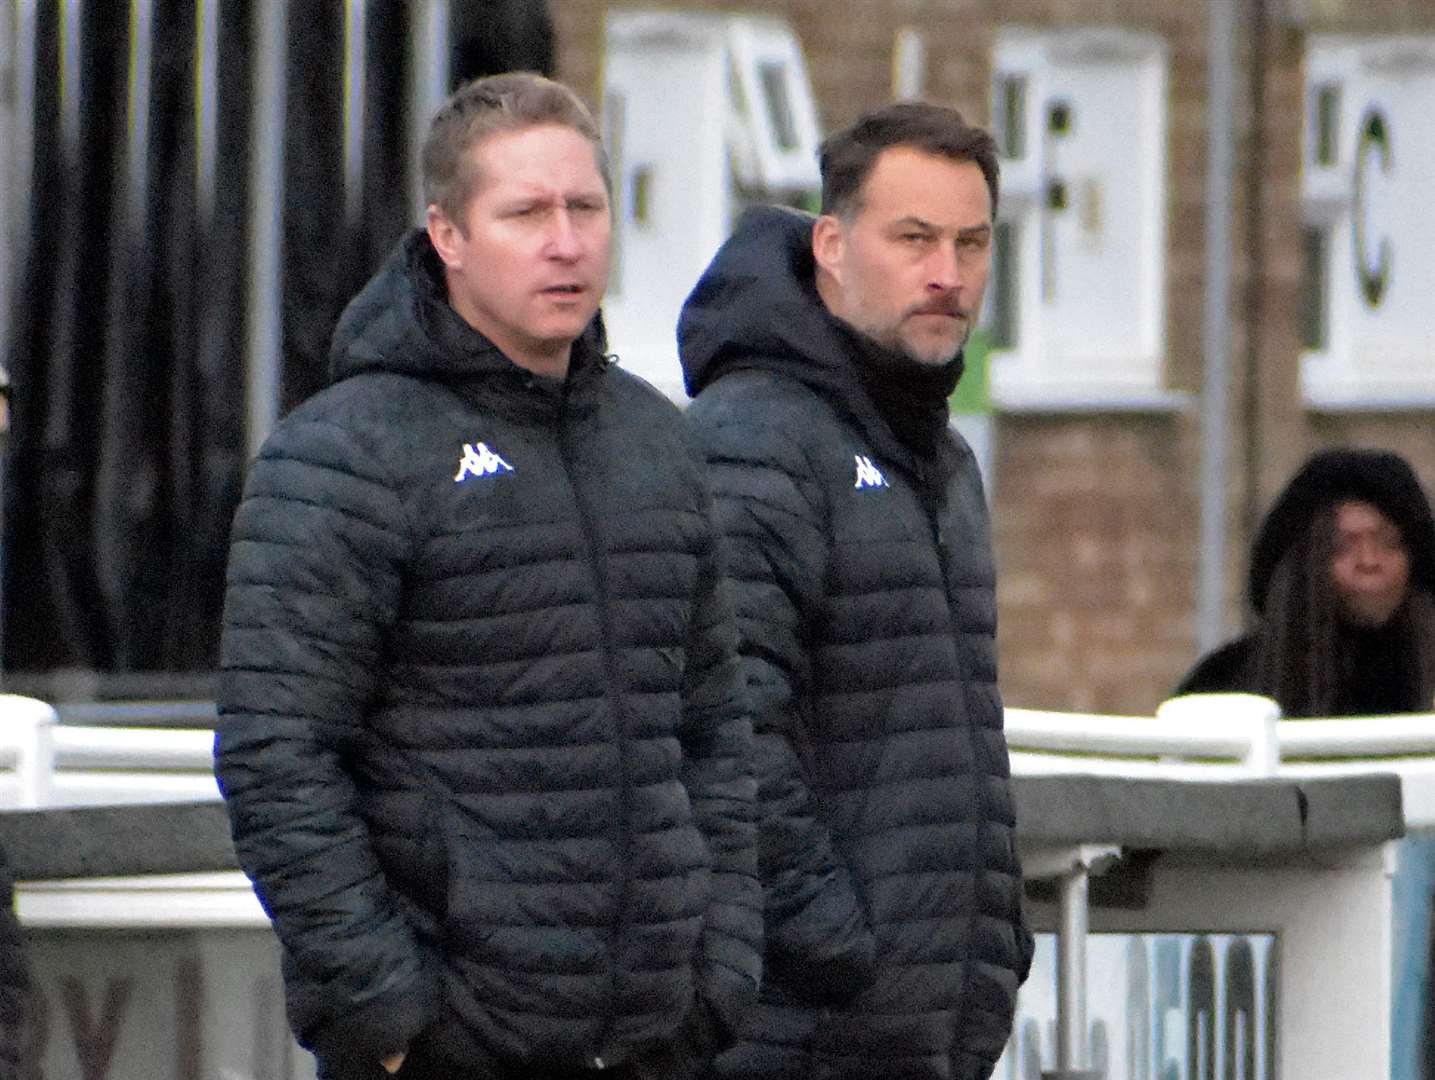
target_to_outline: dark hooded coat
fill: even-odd
[[[347,310],[333,340],[333,384],[290,414],[269,437],[253,466],[233,530],[224,621],[217,763],[239,857],[272,918],[284,950],[290,1022],[329,1076],[365,1075],[381,1057],[408,1047],[404,1077],[505,1076],[518,1069],[572,1070],[638,1061],[652,1046],[679,1047],[690,1065],[736,1024],[757,987],[761,922],[755,860],[749,717],[740,687],[702,463],[672,403],[603,357],[598,323],[575,345],[566,381],[539,378],[512,363],[447,305],[439,261],[424,233],[415,231]]]
[[[1177,686],[1175,693],[1239,692],[1272,694],[1262,675],[1262,655],[1272,578],[1286,553],[1306,541],[1321,512],[1347,500],[1373,504],[1399,528],[1409,556],[1411,590],[1435,598],[1435,518],[1417,477],[1402,457],[1384,450],[1336,448],[1316,453],[1295,474],[1264,517],[1253,542],[1247,586],[1250,605],[1257,618],[1257,628],[1203,655]],[[1339,667],[1331,716],[1381,715],[1430,710],[1430,687],[1423,685],[1427,659],[1421,655],[1421,645],[1411,634],[1409,613],[1400,612],[1384,627],[1369,629],[1338,625],[1331,661]]]
[[[738,1047],[717,1059],[724,1077],[977,1080],[988,1076],[1009,1036],[1017,990],[1029,967],[1032,943],[1023,919],[1011,789],[996,668],[994,574],[987,512],[975,457],[947,424],[946,399],[960,373],[960,362],[935,372],[887,352],[830,315],[815,291],[810,216],[768,207],[747,213],[688,299],[679,326],[680,354],[693,403],[687,413],[708,457],[736,598],[742,658],[753,703],[767,937],[763,993]]]

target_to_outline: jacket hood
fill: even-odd
[[[416,228],[406,234],[381,268],[343,311],[332,339],[329,357],[330,382],[336,382],[360,373],[378,371],[449,380],[468,379],[488,372],[509,371],[516,366],[499,348],[465,322],[449,304],[442,264],[424,229]],[[602,354],[607,347],[600,313],[587,328],[574,349]]]
[[[1288,483],[1263,520],[1253,544],[1249,574],[1249,595],[1255,611],[1263,613],[1272,575],[1281,558],[1307,531],[1319,512],[1338,503],[1353,500],[1368,502],[1377,507],[1399,527],[1408,551],[1412,583],[1435,595],[1435,522],[1428,499],[1411,467],[1403,458],[1389,451],[1342,448],[1323,451],[1313,455]]]
[[[812,243],[813,215],[781,207],[761,207],[746,211],[689,296],[680,317],[677,337],[687,393],[692,397],[726,373],[747,368],[782,373],[817,390],[848,413],[899,459],[929,452],[947,426],[947,400],[964,370],[961,355],[942,367],[924,365],[882,345],[831,313],[818,293]]]
[[[815,263],[811,249],[813,215],[778,207],[759,207],[746,212],[689,295],[679,320],[677,335],[686,388],[691,397],[727,371],[745,367],[784,370],[805,382],[846,388],[852,380],[846,336],[822,303],[815,286]]]

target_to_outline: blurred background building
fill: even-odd
[[[1150,713],[1201,649],[1241,623],[1248,538],[1265,505],[1312,449],[1338,443],[1392,447],[1435,487],[1435,214],[1435,0],[904,0],[683,2],[392,0],[11,0],[0,11],[0,220],[7,230],[0,289],[14,406],[4,489],[4,662],[7,686],[55,698],[58,678],[73,688],[207,678],[214,662],[226,532],[248,456],[276,416],[323,383],[327,336],[340,310],[405,225],[419,219],[412,150],[426,116],[455,80],[511,66],[546,70],[575,85],[600,113],[617,168],[618,257],[608,310],[614,348],[627,364],[679,396],[671,341],[676,306],[742,206],[758,200],[813,205],[815,142],[868,107],[911,94],[949,102],[996,130],[1004,157],[997,260],[961,420],[981,452],[991,487],[998,558],[1003,685],[1013,706]]]

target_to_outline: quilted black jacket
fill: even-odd
[[[766,903],[766,975],[759,1006],[742,1032],[743,1043],[717,1060],[727,1077],[891,1077],[966,1080],[988,1076],[1009,1035],[1017,988],[1029,968],[1032,939],[1025,928],[996,662],[994,576],[986,509],[974,457],[946,427],[944,398],[926,454],[898,435],[865,387],[857,365],[877,361],[876,346],[830,316],[814,291],[810,216],[769,208],[748,213],[689,298],[680,323],[680,353],[694,403],[687,412],[706,449],[733,576],[743,661],[752,695],[760,810],[760,864]]]
[[[284,947],[290,1022],[331,1075],[406,1047],[437,1076],[464,1068],[498,1076],[517,1066],[564,1068],[619,1062],[657,1044],[703,1052],[707,1038],[735,1025],[757,989],[761,921],[754,839],[750,720],[739,681],[701,460],[671,403],[603,358],[599,323],[575,347],[567,381],[539,379],[510,362],[448,307],[432,245],[416,231],[346,311],[334,339],[333,384],[284,419],[258,454],[233,529],[224,622],[217,766],[241,863],[254,881]]]

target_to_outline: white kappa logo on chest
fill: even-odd
[[[869,457],[861,455],[855,455],[856,470],[854,488],[858,489],[869,488],[877,488],[889,486],[886,478]]]
[[[501,456],[489,448],[482,442],[464,444],[457,473],[454,477],[454,483],[460,483],[468,476],[479,477],[514,470]]]

